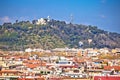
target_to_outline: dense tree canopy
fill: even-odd
[[[116,33],[113,33],[109,32],[99,29],[95,26],[91,26],[91,25],[88,26],[80,24],[67,24],[63,21],[51,20],[49,23],[48,21],[46,25],[39,25],[33,24],[28,21],[25,21],[17,22],[13,24],[9,23],[5,23],[2,25],[0,25],[0,49],[9,50],[24,50],[24,49],[29,47],[34,48],[50,49],[57,48],[66,47],[73,48],[81,48],[79,47],[86,48],[91,47],[95,48],[99,48],[106,47],[111,48],[120,47],[120,34]],[[79,41],[83,42],[83,46],[79,46]],[[91,39],[91,42],[87,41],[90,39]]]

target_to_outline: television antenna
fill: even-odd
[[[70,18],[70,23],[73,23],[73,15],[71,13]]]

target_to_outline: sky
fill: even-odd
[[[91,25],[96,26],[100,29],[102,29],[106,31],[115,32],[120,33],[120,0],[0,0],[0,22],[1,26],[4,22],[10,22],[14,23],[17,19],[19,21],[26,20],[24,21],[28,20],[31,21],[35,19],[43,18],[47,18],[47,16],[50,16],[51,19],[54,19],[63,21],[70,22],[71,16],[71,15],[73,16],[73,20],[72,23],[77,24]]]

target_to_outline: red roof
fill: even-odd
[[[26,63],[40,63],[42,61],[38,60],[26,60],[22,62]]]
[[[25,66],[27,66],[29,68],[36,68],[40,66],[40,64],[25,64]]]
[[[36,68],[40,66],[46,66],[46,63],[33,64],[25,63],[24,65],[28,67],[29,68]]]
[[[120,80],[120,76],[94,76],[94,80]]]
[[[38,78],[20,78],[17,80],[45,80],[45,79],[41,77],[36,77]]]
[[[116,70],[120,70],[120,66],[104,66],[104,69],[107,70],[111,70],[112,69]]]
[[[12,58],[16,59],[14,60],[22,58],[23,59],[27,59],[29,57],[27,56],[6,56],[7,59]]]
[[[4,70],[0,71],[0,73],[20,73],[20,71],[14,70]]]
[[[46,62],[37,60],[27,60],[23,61],[24,65],[28,67],[29,68],[35,68],[41,66],[46,66]]]

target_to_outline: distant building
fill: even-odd
[[[36,24],[39,25],[46,25],[46,21],[47,22],[44,18],[40,18],[40,20],[39,18]]]
[[[26,50],[25,48],[25,52],[32,52],[32,49],[31,48],[27,48]]]
[[[50,20],[50,16],[48,16],[47,19],[48,23]]]
[[[28,48],[24,50],[26,51],[24,52],[43,52],[45,50],[41,49],[34,49]]]

